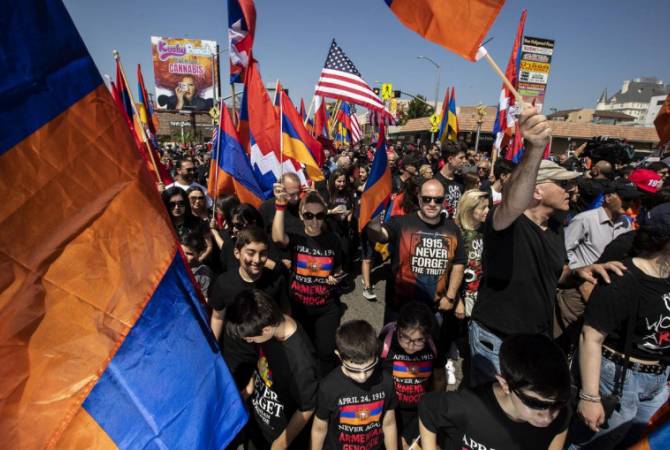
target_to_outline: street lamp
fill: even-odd
[[[438,113],[437,112],[437,104],[439,95],[440,73],[440,65],[430,58],[425,56],[417,56],[417,59],[424,59],[426,60],[435,66],[437,73],[436,90],[434,104],[434,114]],[[434,134],[435,133],[431,132],[431,142],[434,142]]]

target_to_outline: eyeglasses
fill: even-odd
[[[168,203],[171,208],[180,207],[185,207],[186,203],[185,201],[172,201]]]
[[[317,220],[322,221],[326,218],[326,213],[324,212],[320,212],[315,214],[310,212],[305,212],[304,211],[303,216],[305,220],[312,220],[316,219]]]
[[[559,186],[566,191],[569,191],[574,189],[577,185],[576,181],[573,179],[569,180],[552,180],[551,182]]]
[[[398,340],[410,345],[417,346],[424,346],[426,341],[426,338],[424,337],[412,339],[407,336],[407,335],[400,331],[397,332]]]
[[[342,362],[342,366],[348,371],[352,373],[366,373],[372,371],[377,365],[379,361],[378,358],[375,358],[374,362],[370,365],[364,368],[354,368],[350,366],[343,361]]]
[[[523,404],[529,408],[536,410],[555,410],[560,409],[567,403],[564,401],[549,401],[538,399],[534,397],[529,396],[525,394],[519,389],[513,389],[512,391],[519,399]]]
[[[194,173],[196,172],[195,168],[183,168],[182,170],[187,173]]]
[[[192,196],[191,195],[190,200],[195,201],[204,201],[205,197],[203,196]]]
[[[421,198],[422,202],[428,204],[432,202],[436,204],[442,204],[444,201],[444,196],[433,197],[431,196],[421,196]]]

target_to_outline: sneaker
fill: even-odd
[[[447,384],[450,385],[455,385],[456,381],[455,368],[453,360],[449,359],[446,364],[445,367],[446,372],[447,376]]]
[[[363,297],[370,301],[374,301],[378,298],[377,297],[372,287],[368,287],[370,288],[364,288],[363,291]]]

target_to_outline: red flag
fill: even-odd
[[[325,99],[320,96],[316,96],[315,104],[314,127],[314,135],[317,137],[328,137],[328,117],[326,107]]]
[[[662,146],[669,142],[670,142],[670,94],[668,94],[665,101],[658,114],[654,121],[655,126],[660,139],[659,146]]]

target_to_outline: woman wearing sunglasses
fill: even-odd
[[[339,239],[332,232],[324,231],[324,223],[327,213],[326,203],[317,192],[308,192],[300,201],[299,214],[304,226],[303,233],[286,232],[284,222],[288,196],[283,185],[277,182],[274,187],[276,213],[273,220],[272,231],[272,240],[281,247],[288,248],[291,254],[290,283],[291,308],[294,316],[303,326],[315,345],[321,376],[325,375],[337,366],[335,355],[335,334],[340,322],[340,309],[336,286],[345,274],[341,270],[342,252]]]
[[[180,240],[191,233],[197,233],[203,236],[206,242],[206,249],[198,258],[201,263],[212,253],[212,242],[210,232],[206,222],[204,222],[193,215],[187,195],[185,191],[179,187],[173,186],[165,190],[161,195],[164,203],[168,212],[173,226]]]

